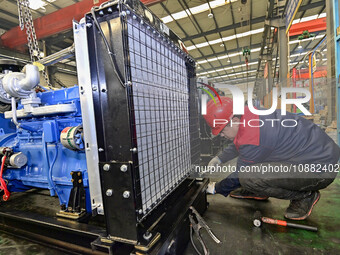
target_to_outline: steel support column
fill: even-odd
[[[288,49],[289,45],[288,44],[288,40],[286,34],[286,27],[281,27],[277,30],[279,30],[279,67],[280,65],[279,71],[280,83],[282,87],[283,83],[283,82],[287,80],[288,68]]]
[[[272,65],[272,61],[270,61],[272,60],[268,61],[268,91],[265,92],[270,93],[271,89],[272,91],[273,85],[273,74]]]
[[[339,145],[340,139],[340,134],[339,136],[340,128],[340,106],[339,102],[340,90],[340,41],[340,20],[339,16],[340,10],[339,2],[338,0],[334,0],[332,1],[333,5],[332,7],[333,11],[333,20],[334,41],[335,45],[334,47],[335,55],[334,53],[335,65],[335,82],[336,96],[337,118],[337,137],[338,143]]]
[[[335,99],[336,91],[336,86],[334,85],[335,77],[335,57],[334,59],[335,53],[335,46],[333,40],[330,39],[334,37],[334,29],[333,0],[326,0],[326,10],[327,18],[326,16],[327,27],[326,31],[327,37],[327,86],[326,94],[327,94],[328,115],[326,120],[329,125],[336,117],[336,97]]]

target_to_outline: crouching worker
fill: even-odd
[[[283,116],[280,109],[268,115],[260,115],[253,114],[246,105],[243,116],[233,114],[233,103],[231,98],[221,97],[222,105],[217,101],[217,105],[211,99],[207,104],[207,113],[204,117],[211,129],[213,135],[220,135],[234,142],[209,162],[209,166],[216,166],[238,157],[236,171],[218,183],[210,182],[206,191],[211,194],[220,194],[237,198],[247,198],[261,200],[271,197],[290,200],[290,204],[285,213],[286,218],[294,220],[303,220],[311,214],[313,208],[320,198],[319,190],[325,188],[332,183],[336,176],[339,168],[337,164],[340,154],[340,148],[327,134],[311,121],[288,112]]]

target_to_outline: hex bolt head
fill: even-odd
[[[122,172],[126,172],[128,170],[128,166],[124,164],[124,165],[121,166],[120,169]]]
[[[108,189],[106,192],[106,196],[112,196],[113,192],[113,190],[112,189]]]
[[[105,171],[109,171],[110,169],[110,165],[108,164],[104,164],[103,169]]]
[[[135,148],[130,149],[131,152],[136,153],[137,152],[137,148],[133,147]]]
[[[148,241],[148,239],[149,241],[152,236],[152,233],[151,233],[147,231],[147,232],[143,234],[143,238]]]
[[[130,197],[130,192],[128,191],[124,191],[123,193],[123,197],[127,199],[128,198]]]

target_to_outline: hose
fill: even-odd
[[[49,175],[50,169],[49,159],[48,155],[47,144],[45,140],[45,136],[43,132],[42,137],[43,148],[45,156],[46,157],[44,157],[46,161],[47,168],[49,169],[47,179],[48,179],[49,187],[51,194],[51,196],[54,196],[55,194],[55,190],[53,189],[53,185],[54,186],[52,182],[53,182]]]
[[[16,101],[14,97],[11,98],[12,112],[12,120],[14,124],[15,124],[17,128],[20,128],[20,125],[17,120],[16,107]]]
[[[50,187],[49,187],[51,194],[51,196],[54,196],[56,193],[60,201],[61,198],[60,195],[54,182],[53,181],[52,175],[52,171],[56,161],[58,154],[58,146],[59,145],[55,144],[55,150],[56,152],[53,159],[51,164],[50,165],[49,160],[47,146],[47,142],[46,144],[44,133],[42,136],[43,147],[48,169],[48,176],[47,176]]]
[[[59,145],[55,144],[55,150],[56,152],[53,159],[51,164],[49,168],[49,178],[53,188],[57,194],[57,195],[59,199],[61,198],[56,186],[54,182],[53,181],[52,175],[52,171],[56,161],[58,154],[58,146]]]
[[[95,10],[98,8],[95,6],[90,11],[93,18],[93,20],[102,38],[104,43],[107,50],[107,52],[110,57],[110,61],[113,68],[113,70],[117,77],[122,87],[126,87],[125,83],[123,81],[124,79],[122,75],[119,70],[115,56],[115,55],[112,51],[110,46],[98,21],[95,14]]]
[[[10,192],[8,191],[6,183],[2,177],[4,169],[5,162],[7,157],[5,154],[2,158],[1,168],[0,173],[0,187],[3,191],[4,190],[3,200],[6,201],[8,200],[10,196]]]

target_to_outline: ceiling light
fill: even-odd
[[[231,61],[229,57],[227,61],[229,64]]]
[[[220,47],[224,47],[224,44],[220,44]]]
[[[261,29],[257,29],[242,33],[238,33],[238,34],[225,37],[222,38],[223,43],[224,42],[233,40],[237,38],[240,38],[256,34],[262,33],[264,30],[264,28],[259,28]],[[221,43],[221,39],[216,39],[218,40],[212,40],[207,42],[209,43],[203,43],[187,47],[187,50],[190,51],[195,49],[198,48],[207,47],[205,46],[212,45],[217,43]]]
[[[196,6],[185,10],[189,15],[194,14],[192,15],[200,13],[211,10],[212,9],[237,1],[238,0],[215,0],[210,2],[209,3],[208,5],[207,3],[200,5]],[[168,23],[173,21],[175,19],[175,20],[180,19],[186,17],[186,16],[181,15],[177,15],[177,13],[172,14],[172,15],[174,18],[173,20],[170,15],[162,18],[161,19],[164,23]],[[209,4],[210,4],[210,8],[209,9]]]
[[[37,10],[45,6],[47,4],[41,0],[29,0],[29,7],[34,10]]]
[[[301,42],[299,42],[299,44],[298,49],[302,49],[303,48],[301,44]]]
[[[40,0],[29,0],[29,7],[34,10],[42,9],[43,13],[44,12],[46,11],[45,6],[49,3],[56,1],[54,0],[44,0],[46,1]]]
[[[186,11],[183,11],[179,12],[172,14],[172,17],[176,20],[184,18],[188,16]]]
[[[326,13],[322,13],[319,15],[314,15],[306,17],[293,20],[292,24],[296,24],[302,22],[314,20],[319,18],[323,18],[326,17]]]
[[[233,57],[241,55],[243,55],[243,54],[242,50],[241,52],[234,53],[226,55],[213,58],[212,58],[205,60],[199,61],[196,63],[201,64],[202,64],[215,61],[224,59]],[[261,48],[255,48],[250,50],[252,51],[250,52],[257,52],[261,50]]]
[[[319,15],[317,14],[315,15],[314,15],[306,17],[300,19],[300,22],[304,22],[313,20],[317,19]]]

